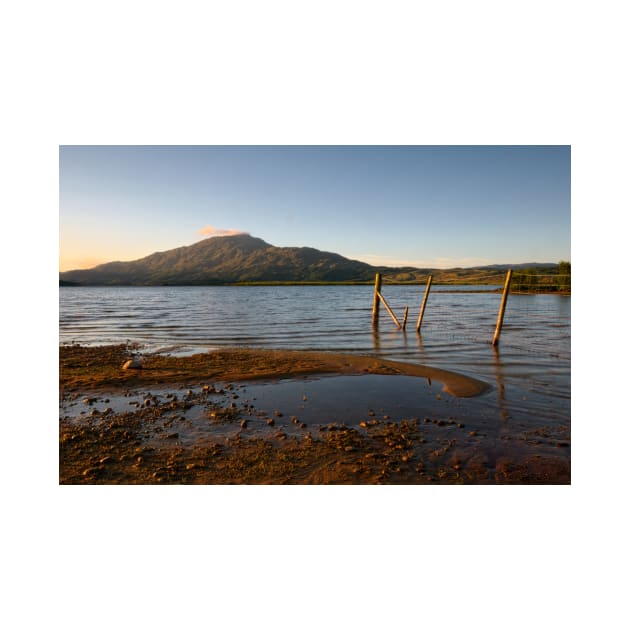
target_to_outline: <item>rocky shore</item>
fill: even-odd
[[[473,396],[484,391],[486,384],[454,373],[368,357],[322,353],[228,349],[182,357],[163,355],[142,356],[139,348],[127,345],[92,347],[60,346],[60,386],[59,483],[66,484],[359,484],[570,483],[569,429],[536,438],[534,448],[499,450],[487,447],[486,435],[454,417],[412,417],[392,420],[386,410],[370,411],[357,426],[322,419],[308,424],[280,409],[260,409],[239,393],[245,381],[325,374],[395,374],[437,379],[449,395]],[[522,436],[522,443],[532,442],[532,436]]]

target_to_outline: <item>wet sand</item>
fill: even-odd
[[[569,428],[561,429],[554,435],[517,436],[515,442],[501,441],[447,415],[396,418],[388,409],[370,410],[354,427],[322,416],[319,422],[305,422],[278,409],[260,410],[239,394],[241,383],[286,378],[308,378],[318,375],[352,375],[371,374],[411,376],[439,382],[445,396],[470,397],[481,395],[489,388],[486,383],[466,376],[423,366],[352,355],[271,350],[224,349],[185,357],[146,355],[142,369],[122,370],[122,365],[140,349],[122,345],[96,347],[60,346],[60,484],[282,484],[306,484],[313,483],[356,484],[396,483],[407,484],[508,483],[570,483]],[[119,404],[115,411],[110,398],[116,397]],[[119,406],[127,399],[129,411]]]

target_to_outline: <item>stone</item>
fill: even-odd
[[[122,369],[126,370],[131,369],[142,369],[142,363],[141,359],[137,358],[135,358],[127,361],[123,364]]]

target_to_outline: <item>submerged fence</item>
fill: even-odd
[[[488,332],[489,318],[493,317],[492,312],[484,305],[480,308],[478,299],[476,303],[476,310],[471,311],[469,304],[462,300],[461,309],[457,306],[453,307],[452,301],[448,310],[440,313],[442,323],[452,326],[454,333],[465,317],[465,325],[460,327],[470,331],[470,321],[475,318],[479,319],[481,340],[491,342],[495,347],[499,343],[510,295],[538,294],[543,293],[547,294],[570,295],[570,274],[549,274],[514,271],[510,269],[504,274],[500,272],[487,276],[475,278],[475,282],[490,285],[502,285],[502,289],[486,287],[478,283],[474,289],[461,291],[462,294],[471,293],[497,294],[492,301],[496,308],[494,312],[495,321],[493,326],[494,334]],[[405,331],[410,306],[405,305],[401,321],[383,294],[381,274],[376,274],[372,312],[372,325],[376,328],[379,322],[379,308],[382,303],[398,330]],[[430,295],[433,278],[430,274],[426,282],[422,301],[418,300],[419,310],[415,329],[417,334],[421,334],[425,313],[432,313],[431,305],[435,302],[434,296]],[[459,292],[457,288],[449,289],[442,285],[437,295]],[[523,298],[513,298],[520,299],[519,305],[522,312]],[[535,318],[539,322],[540,318],[538,313]],[[495,304],[500,295],[500,303]]]

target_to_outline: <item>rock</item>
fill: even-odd
[[[131,369],[142,369],[142,363],[141,359],[137,358],[135,358],[127,361],[123,364],[122,369],[126,370]]]
[[[242,420],[240,423],[241,428],[246,428],[247,426],[247,422],[246,420]]]
[[[275,422],[274,422],[273,418],[268,418],[267,420],[267,424],[270,426],[274,426]]]

